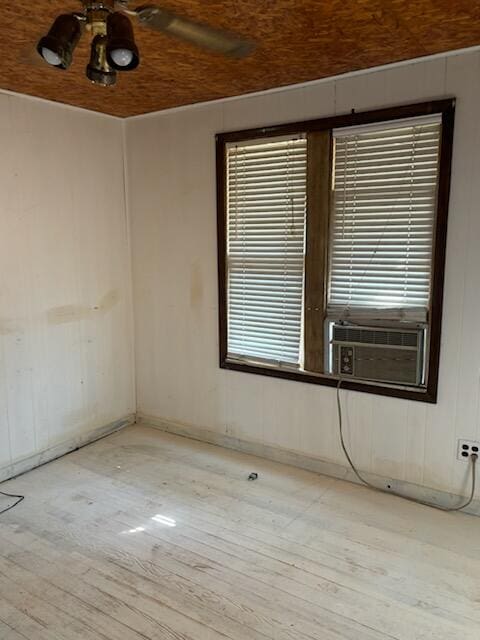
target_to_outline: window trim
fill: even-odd
[[[228,143],[285,135],[316,132],[351,126],[383,122],[434,114],[442,114],[442,128],[440,150],[436,224],[434,236],[430,313],[430,342],[427,363],[428,379],[426,388],[415,389],[382,383],[353,380],[342,380],[342,387],[351,390],[430,403],[437,403],[445,268],[446,246],[453,141],[455,98],[439,100],[359,112],[353,110],[349,114],[216,134],[217,223],[219,343],[220,368],[334,387],[338,385],[338,379],[332,375],[292,370],[240,362],[227,358],[227,277],[226,248],[227,236],[226,165],[226,148]]]

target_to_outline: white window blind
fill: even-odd
[[[436,209],[440,136],[441,124],[440,115],[399,122],[334,131],[335,150],[334,171],[334,200],[331,230],[329,288],[327,314],[332,318],[342,318],[354,316],[385,319],[401,318],[423,322],[427,319],[430,295],[433,235]]]
[[[271,139],[231,145],[227,149],[227,219],[228,311],[228,352],[230,356],[298,364],[301,350],[306,194],[306,139],[297,137]]]

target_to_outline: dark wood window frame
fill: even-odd
[[[362,112],[357,112],[325,118],[216,134],[216,141],[218,275],[220,368],[334,387],[338,385],[338,378],[332,375],[284,369],[229,360],[227,356],[227,293],[226,236],[227,220],[226,181],[226,149],[228,144],[245,140],[306,133],[312,139],[311,154],[320,145],[330,144],[322,133],[329,132],[333,129],[436,114],[441,114],[442,120],[436,223],[433,248],[432,289],[430,315],[430,342],[427,361],[428,374],[427,387],[417,389],[408,389],[389,384],[354,380],[342,380],[342,387],[346,389],[431,403],[437,403],[446,247],[453,137],[455,102],[454,98],[445,99]],[[310,276],[316,266],[306,260],[305,331],[312,332],[311,340],[318,342],[319,353],[323,351],[323,322],[309,322],[308,318],[325,298],[324,285]],[[324,202],[319,202],[310,220],[307,212],[307,224],[319,230],[325,225]],[[326,178],[321,176],[317,179],[309,181],[313,189],[319,189],[319,183]],[[325,243],[325,238],[315,237],[307,233],[307,241]],[[316,369],[316,362],[311,361],[309,366]]]

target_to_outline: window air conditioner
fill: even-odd
[[[424,348],[425,328],[403,329],[397,329],[349,325],[333,323],[331,331],[331,354],[332,372],[344,378],[355,378],[374,381],[388,382],[393,384],[412,385],[419,386],[423,383],[424,371]]]

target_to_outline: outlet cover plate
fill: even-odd
[[[457,459],[461,461],[467,462],[472,454],[475,453],[479,454],[480,450],[480,442],[463,439],[459,439],[457,447]]]

